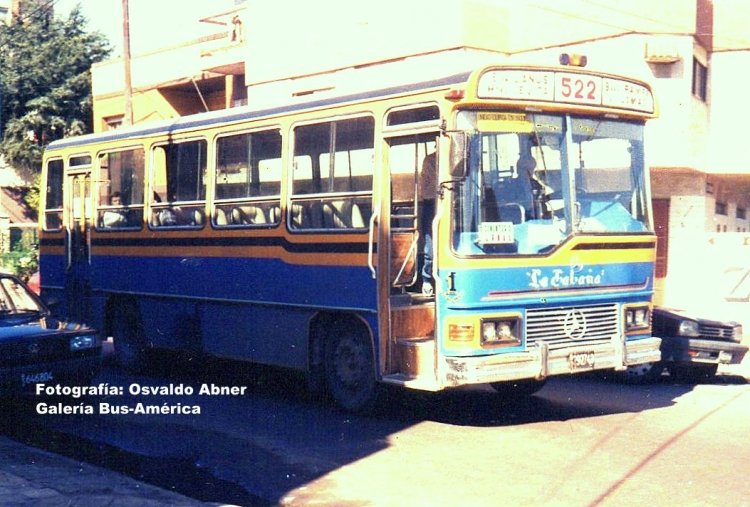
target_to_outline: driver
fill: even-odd
[[[552,217],[552,211],[549,205],[549,196],[555,191],[543,182],[536,173],[536,160],[530,156],[523,156],[517,160],[516,166],[519,177],[528,177],[530,182],[532,191],[534,208],[533,213],[536,218],[540,218],[547,219]]]

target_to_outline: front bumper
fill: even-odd
[[[608,369],[623,370],[632,365],[660,361],[660,338],[652,337],[629,341],[625,341],[620,337],[615,337],[610,342],[589,346],[573,347],[551,350],[547,344],[542,342],[532,349],[525,352],[476,357],[445,357],[442,362],[440,374],[446,387],[463,385],[506,381],[531,378],[542,379],[549,376],[570,374],[596,370]],[[582,355],[594,361],[576,361]]]
[[[663,360],[669,362],[682,362],[712,364],[738,364],[742,362],[748,350],[747,346],[738,343],[726,341],[688,338],[682,337],[663,337],[661,347]]]

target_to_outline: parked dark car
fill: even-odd
[[[678,379],[691,381],[711,378],[716,374],[719,364],[740,364],[749,348],[741,343],[743,336],[742,324],[732,321],[724,321],[701,318],[682,310],[654,307],[652,318],[653,335],[661,338],[661,346],[662,360],[657,363],[649,363],[628,368],[627,375],[630,380],[647,382],[657,380],[665,370]]]
[[[101,341],[96,331],[83,325],[64,322],[53,317],[50,311],[36,295],[22,282],[14,276],[0,273],[0,396],[34,392],[34,384],[43,383],[50,385],[60,384],[87,385],[101,367]]]

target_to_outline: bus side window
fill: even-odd
[[[205,222],[206,176],[206,158],[207,142],[202,140],[171,143],[155,147],[153,154],[151,215],[149,222],[152,228],[202,228]]]
[[[281,160],[281,135],[278,129],[225,136],[217,140],[217,171],[215,183],[215,210],[213,216],[214,227],[270,226],[279,223],[280,217]]]
[[[143,226],[145,160],[143,148],[130,149],[103,153],[98,156],[99,182],[99,199],[97,213],[97,228],[104,229],[139,228]]]
[[[371,201],[374,167],[374,120],[370,116],[296,127],[295,132],[294,163],[292,177],[292,201],[289,211],[289,225],[292,230],[318,229],[363,229],[367,227],[372,211]]]

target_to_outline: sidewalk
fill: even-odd
[[[121,507],[182,506],[186,507],[216,505],[196,501],[175,493],[139,482],[121,474],[53,454],[0,436],[0,505],[7,507],[48,506],[97,507],[105,505]]]

